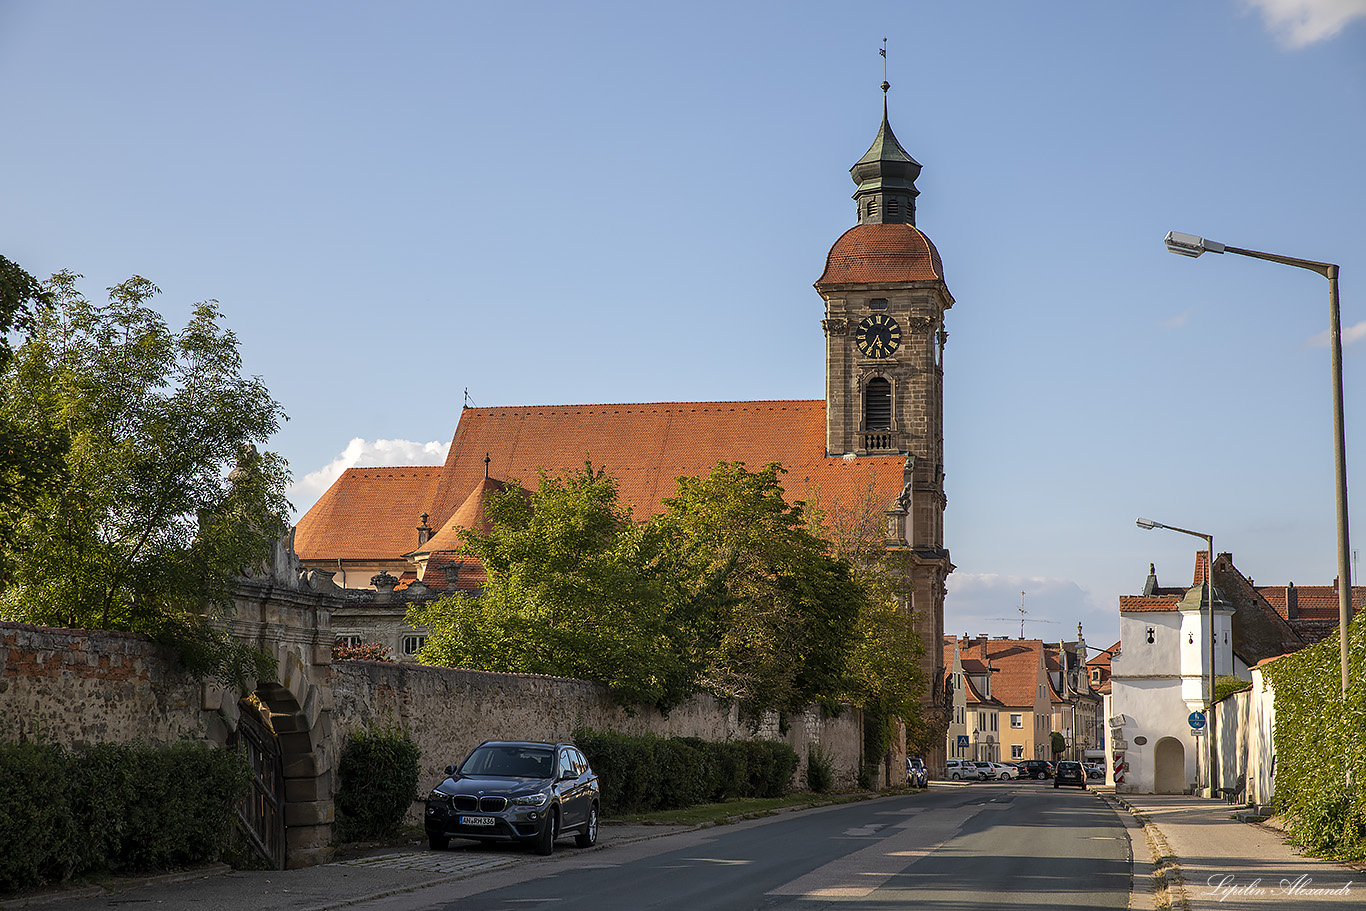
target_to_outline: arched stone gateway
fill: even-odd
[[[262,574],[242,580],[235,595],[235,611],[225,620],[234,637],[269,654],[276,662],[276,679],[255,681],[254,703],[239,702],[238,694],[211,685],[205,688],[203,708],[217,713],[209,738],[221,743],[238,742],[245,708],[259,705],[258,713],[279,749],[281,782],[259,783],[256,799],[275,806],[284,821],[283,856],[270,859],[292,869],[324,862],[332,856],[333,784],[338,749],[332,735],[332,691],[329,678],[333,643],[330,616],[340,594],[327,572],[301,572],[290,534],[279,542],[270,565]]]
[[[1179,740],[1165,736],[1154,745],[1154,791],[1158,794],[1180,794],[1185,792],[1186,784],[1184,745]]]

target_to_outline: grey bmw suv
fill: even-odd
[[[600,801],[599,781],[581,752],[570,743],[486,742],[475,748],[459,766],[447,766],[447,777],[426,797],[424,823],[431,849],[446,850],[452,837],[491,842],[519,842],[532,844],[538,854],[551,855],[555,839],[574,833],[578,848],[592,847],[597,838]]]

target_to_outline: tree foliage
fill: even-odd
[[[2,557],[12,542],[14,526],[23,510],[33,504],[42,491],[60,482],[63,468],[62,455],[66,447],[66,439],[61,433],[24,420],[20,403],[14,403],[14,408],[0,408],[0,580],[6,575]],[[29,331],[35,315],[49,305],[50,298],[34,278],[12,261],[0,255],[0,375],[6,370],[12,359],[11,333]]]
[[[491,530],[465,532],[462,547],[482,562],[488,581],[481,595],[456,594],[413,609],[408,622],[430,628],[420,661],[432,664],[579,677],[604,682],[622,702],[669,708],[696,692],[707,692],[739,705],[748,716],[796,710],[814,701],[875,703],[882,716],[913,711],[920,692],[918,642],[897,596],[895,575],[889,567],[857,569],[813,525],[804,505],[785,502],[776,463],[752,473],[739,463],[720,462],[705,478],[682,477],[664,512],[641,524],[618,504],[616,482],[591,464],[565,480],[542,475],[533,493],[512,484],[485,503]]]
[[[464,548],[484,564],[488,581],[478,599],[461,593],[413,609],[408,622],[430,627],[429,637],[418,659],[424,663],[491,670],[568,676],[604,682],[623,703],[656,704],[666,708],[689,696],[688,676],[670,624],[669,605],[642,555],[642,529],[632,522],[630,512],[618,505],[616,484],[605,472],[589,465],[564,480],[541,474],[536,491],[527,493],[515,482],[491,496],[484,509],[492,525],[488,534],[468,530],[463,537]]]
[[[647,530],[658,567],[673,586],[682,609],[676,613],[688,629],[702,689],[736,703],[749,713],[797,710],[814,700],[840,697],[858,619],[867,604],[866,592],[856,583],[850,563],[831,553],[830,543],[811,531],[802,504],[789,505],[784,498],[777,463],[750,473],[741,462],[719,462],[705,478],[680,477],[676,496],[664,500],[667,509]]]
[[[76,288],[77,275],[65,272],[53,276],[45,291],[52,305],[32,313],[28,334],[1,375],[0,417],[29,436],[63,440],[60,484],[48,484],[23,504],[4,543],[5,572],[0,607],[9,618],[35,623],[137,631],[178,647],[192,672],[230,678],[259,671],[259,655],[240,646],[210,622],[204,612],[228,606],[239,574],[262,563],[285,528],[287,467],[277,454],[255,450],[276,431],[284,415],[259,378],[242,376],[236,335],[223,327],[216,303],[198,303],[188,324],[176,333],[147,304],[159,289],[138,275],[110,289],[108,305],[91,303]]]

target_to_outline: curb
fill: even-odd
[[[1156,908],[1170,908],[1191,911],[1178,858],[1173,854],[1160,829],[1141,811],[1118,795],[1108,792],[1096,791],[1100,798],[1127,811],[1142,828],[1151,856],[1151,890]]]

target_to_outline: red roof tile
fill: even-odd
[[[1119,600],[1119,608],[1121,612],[1175,611],[1182,600],[1181,596],[1173,595],[1162,595],[1160,596],[1121,596]]]
[[[1039,652],[1043,645],[1041,640],[999,639],[982,641],[978,640],[964,640],[961,647],[963,656],[989,662],[994,672],[991,685],[993,697],[1006,706],[1031,708],[1035,704],[1036,688],[1039,682]]]
[[[852,227],[839,238],[829,251],[824,272],[815,285],[818,289],[829,285],[899,283],[918,281],[943,281],[943,270],[939,254],[928,238],[911,224],[865,224]]]
[[[393,468],[348,468],[296,524],[295,551],[304,560],[335,559],[392,559],[410,551],[417,542],[417,528],[422,513],[427,512],[441,475],[441,469],[433,467],[397,467]]]
[[[903,460],[900,456],[825,458],[825,405],[823,400],[576,405],[464,408],[429,512],[443,526],[483,479],[487,452],[490,470],[499,477],[534,489],[539,469],[559,477],[582,469],[586,460],[606,470],[618,483],[619,502],[632,508],[637,521],[663,511],[662,499],[676,494],[678,476],[704,476],[721,460],[744,462],[751,472],[776,461],[788,471],[780,478],[789,501],[854,502],[867,490],[888,504],[901,492]]]

